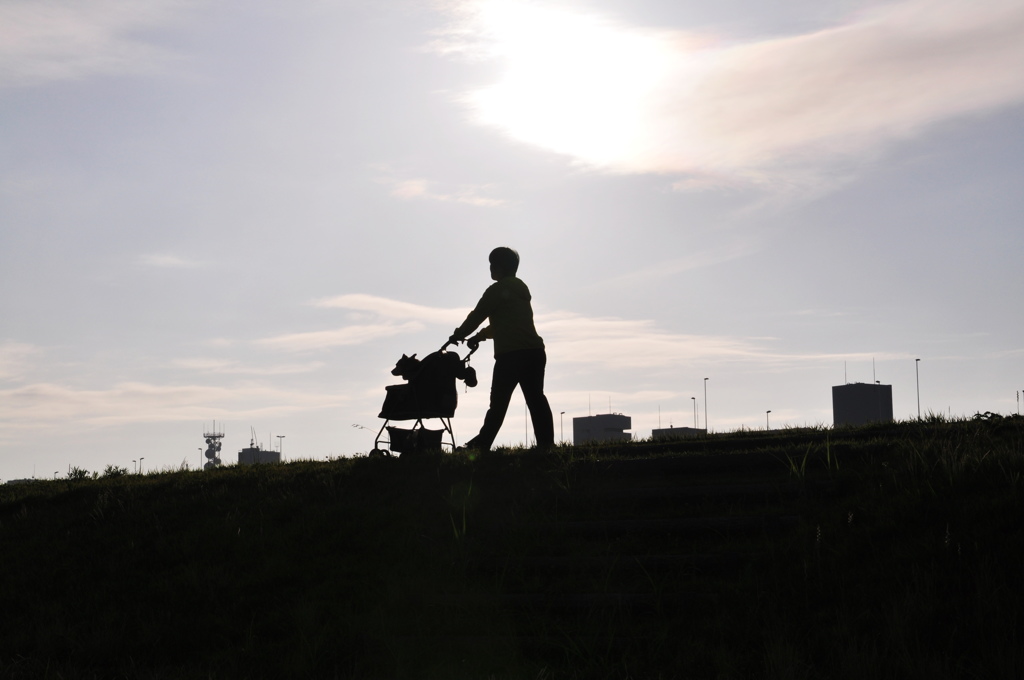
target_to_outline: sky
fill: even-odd
[[[498,245],[516,248],[548,355],[546,388],[558,438],[572,439],[572,418],[610,412],[629,414],[638,439],[657,427],[707,425],[711,431],[832,425],[831,386],[855,382],[891,384],[897,420],[931,414],[1017,413],[1024,382],[1024,318],[1016,301],[1024,288],[1024,5],[1017,0],[303,0],[293,2],[181,0],[0,0],[0,479],[64,476],[70,468],[168,470],[201,465],[204,429],[223,430],[226,464],[253,438],[291,460],[357,455],[373,448],[390,369],[403,353],[423,356],[440,348],[489,284],[487,254]],[[488,342],[471,358],[481,385],[461,392],[453,429],[459,443],[475,434],[486,410],[493,358]],[[533,436],[518,392],[496,444],[519,445]]]

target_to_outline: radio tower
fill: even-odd
[[[204,466],[204,470],[210,470],[220,466],[222,462],[219,456],[222,445],[221,439],[225,436],[223,432],[218,432],[215,421],[210,431],[204,432],[204,436],[207,447],[205,452],[205,456],[208,460]]]

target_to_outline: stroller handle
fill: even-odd
[[[441,347],[439,351],[444,352],[450,345],[457,345],[457,343],[449,340]],[[479,346],[475,347],[476,348],[471,348],[469,353],[463,359],[464,362],[469,359],[472,355],[477,350]]]

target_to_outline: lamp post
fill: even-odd
[[[143,465],[144,457],[140,457],[139,462],[139,474],[143,474]]]
[[[694,418],[694,427],[695,431],[698,427],[697,412],[696,397],[690,397],[693,402]]]
[[[137,461],[138,460],[134,459],[132,461],[134,465],[133,467],[135,475],[136,474],[138,473],[138,468]]]
[[[771,410],[767,410],[766,413],[766,431],[770,430],[770,426],[769,415],[771,412]]]
[[[200,459],[198,470],[202,470],[203,466],[203,461],[202,463],[204,449],[201,447],[198,448],[200,456],[199,455]]]
[[[276,435],[279,440],[279,453],[283,454],[283,442],[284,435]]]
[[[560,440],[564,445],[564,416],[565,412],[563,410],[560,414]]]
[[[704,380],[704,386],[705,408],[705,428],[706,434],[709,432],[708,427],[708,416],[707,393],[707,383],[709,378],[705,377]]]
[[[921,419],[920,402],[919,372],[919,366],[920,358],[915,358],[915,373],[916,377],[917,397],[917,415],[919,421]]]

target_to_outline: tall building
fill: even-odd
[[[631,428],[631,417],[621,414],[602,414],[586,417],[573,417],[573,441],[574,445],[591,442],[630,441],[632,434],[624,431]]]
[[[852,425],[860,425],[876,422],[893,422],[892,385],[853,383],[832,387],[833,416],[835,426]]]

